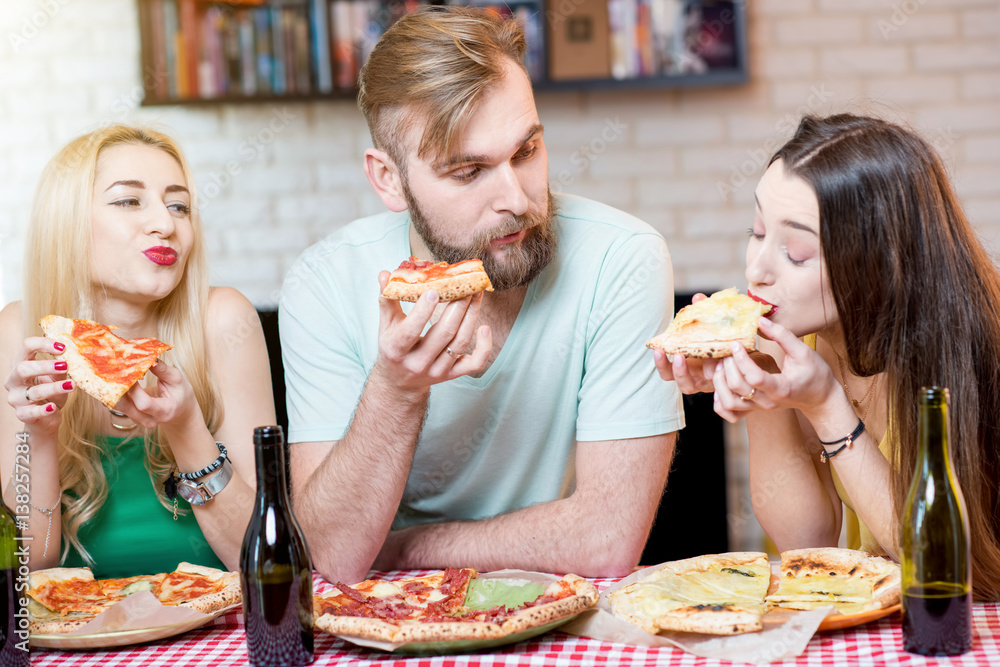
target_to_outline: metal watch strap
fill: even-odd
[[[226,458],[218,472],[206,481],[196,483],[189,480],[181,480],[177,487],[185,487],[194,493],[181,493],[182,497],[193,505],[204,505],[225,488],[233,476],[233,470],[231,462]]]

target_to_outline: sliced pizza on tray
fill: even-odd
[[[453,264],[445,262],[434,263],[411,256],[408,260],[403,261],[397,269],[391,273],[382,296],[388,299],[412,302],[417,301],[422,294],[432,289],[437,291],[440,302],[454,301],[484,291],[493,291],[492,285],[480,259],[467,260]]]
[[[109,326],[88,320],[67,318],[50,314],[39,321],[46,336],[65,344],[65,351],[61,354],[68,366],[68,374],[75,384],[108,407],[113,408],[124,395],[156,362],[158,357],[172,346],[151,338],[124,339],[114,334]]]
[[[833,604],[840,614],[852,614],[891,607],[900,601],[900,570],[898,565],[889,560],[862,552],[835,548],[811,548],[782,552],[778,588],[765,598],[768,606],[805,610]]]
[[[152,593],[163,605],[188,607],[204,613],[210,613],[240,602],[242,598],[238,573],[183,562],[172,572],[112,579],[96,580],[90,568],[53,568],[30,572],[27,594],[31,634],[50,634],[70,632],[87,623],[111,606],[133,594],[146,590]]]
[[[759,631],[763,628],[764,598],[770,584],[771,573],[767,555],[761,552],[734,552],[696,557],[667,563],[648,576],[616,591],[609,596],[609,603],[615,615],[653,634],[666,630],[725,635]]]

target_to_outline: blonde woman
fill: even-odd
[[[77,138],[57,154],[43,172],[36,195],[26,242],[24,300],[7,305],[0,314],[0,364],[11,371],[5,380],[6,405],[0,408],[0,467],[6,504],[26,519],[31,568],[89,565],[97,577],[119,577],[172,570],[182,560],[233,570],[253,502],[254,466],[251,442],[253,426],[275,421],[268,360],[261,326],[253,306],[233,288],[210,288],[193,180],[183,155],[171,138],[147,129],[114,125]],[[174,345],[112,411],[80,390],[67,375],[60,343],[42,336],[38,320],[49,313],[115,325],[123,338],[153,337]],[[179,499],[168,481],[179,482],[178,472],[204,474],[182,483],[185,492]],[[16,457],[28,450],[30,459]]]

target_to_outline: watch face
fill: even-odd
[[[183,480],[178,485],[177,492],[180,497],[192,505],[204,505],[206,501],[199,488],[187,480]]]

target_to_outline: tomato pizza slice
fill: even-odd
[[[67,346],[61,357],[67,362],[69,377],[82,389],[112,409],[127,391],[154,365],[158,356],[173,346],[151,338],[124,339],[114,334],[109,326],[88,320],[66,318],[54,315],[48,315],[39,321],[46,336],[62,343]]]
[[[423,293],[432,289],[437,291],[440,302],[451,302],[484,291],[493,291],[492,285],[480,259],[467,260],[453,264],[445,262],[434,263],[411,256],[408,260],[403,261],[397,269],[391,273],[382,296],[389,299],[413,302],[417,301]]]

